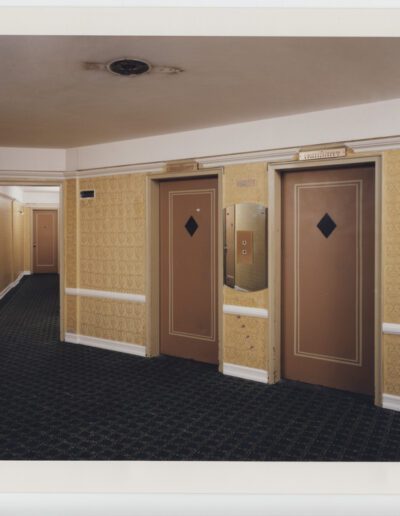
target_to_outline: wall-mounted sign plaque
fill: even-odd
[[[306,151],[299,151],[299,160],[328,159],[332,158],[345,157],[346,155],[346,151],[347,151],[346,147],[339,147],[341,148],[318,149]]]
[[[82,199],[86,199],[95,198],[95,191],[93,190],[81,190],[80,193],[80,198]]]

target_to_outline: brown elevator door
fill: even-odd
[[[58,273],[58,214],[57,210],[33,210],[33,273]]]
[[[350,391],[370,394],[374,393],[374,165],[365,164],[361,166],[286,173],[283,177],[282,202],[282,358],[283,377]]]
[[[217,220],[217,211],[218,187],[216,178],[198,178],[194,179],[168,181],[160,183],[160,353],[211,363],[218,363],[217,289],[217,245],[218,241]]]

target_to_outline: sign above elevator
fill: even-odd
[[[345,157],[347,152],[347,147],[339,147],[337,148],[315,149],[314,150],[302,151],[299,152],[299,160],[305,160],[326,159],[330,159],[334,158]]]

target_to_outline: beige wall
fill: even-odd
[[[145,176],[142,174],[105,177],[94,179],[84,179],[79,181],[79,190],[96,189],[96,196],[95,200],[79,200],[78,205],[79,259],[78,263],[79,283],[80,288],[106,290],[141,294],[145,294]]]
[[[0,195],[0,293],[13,281],[13,266],[12,259],[13,255],[12,232],[12,200],[4,196]]]
[[[79,288],[138,294],[145,294],[145,186],[146,176],[142,174],[125,175],[66,181],[65,196],[65,227],[66,287]],[[66,331],[113,340],[142,345],[145,345],[145,328],[146,310],[144,304],[108,299],[95,299],[85,296],[74,297],[68,296],[65,304],[66,314]],[[96,197],[92,200],[79,200],[79,190],[95,189]]]
[[[28,207],[24,207],[24,271],[32,271],[32,208]]]
[[[400,324],[400,151],[391,151],[384,153],[383,166],[383,254],[383,320],[388,323],[395,323]],[[384,374],[384,393],[400,395],[400,335],[385,335],[383,342]]]
[[[145,186],[146,174],[136,174],[66,181],[65,198],[65,230],[66,286],[140,294],[145,294]],[[138,303],[68,296],[65,303],[67,331],[138,344],[145,344],[145,306]],[[400,324],[400,151],[383,152],[382,186],[383,190],[383,321]],[[268,319],[224,314],[224,328],[223,361],[268,370]],[[223,206],[244,202],[252,202],[267,205],[268,199],[267,163],[225,166],[223,177]],[[400,336],[385,335],[383,339],[384,383],[384,392],[400,395]],[[268,289],[257,292],[238,292],[224,286],[223,295],[223,304],[247,306],[268,309]],[[79,189],[96,188],[96,199],[81,201],[78,197]]]
[[[24,225],[25,220],[24,215],[24,208],[23,204],[13,200],[12,207],[12,220],[13,230],[12,234],[13,244],[13,280],[17,279],[20,273],[24,271],[24,249],[25,245],[24,240]]]
[[[24,270],[24,226],[24,205],[20,203],[0,194],[0,293],[10,285]]]

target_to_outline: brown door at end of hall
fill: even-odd
[[[218,364],[217,277],[218,236],[217,223],[217,210],[218,186],[216,178],[197,178],[162,182],[160,186],[160,353],[211,363]]]
[[[282,359],[283,378],[373,395],[374,390],[374,169],[373,164],[358,166],[284,173],[282,188]]]
[[[58,223],[57,210],[33,210],[33,273],[58,273]]]

